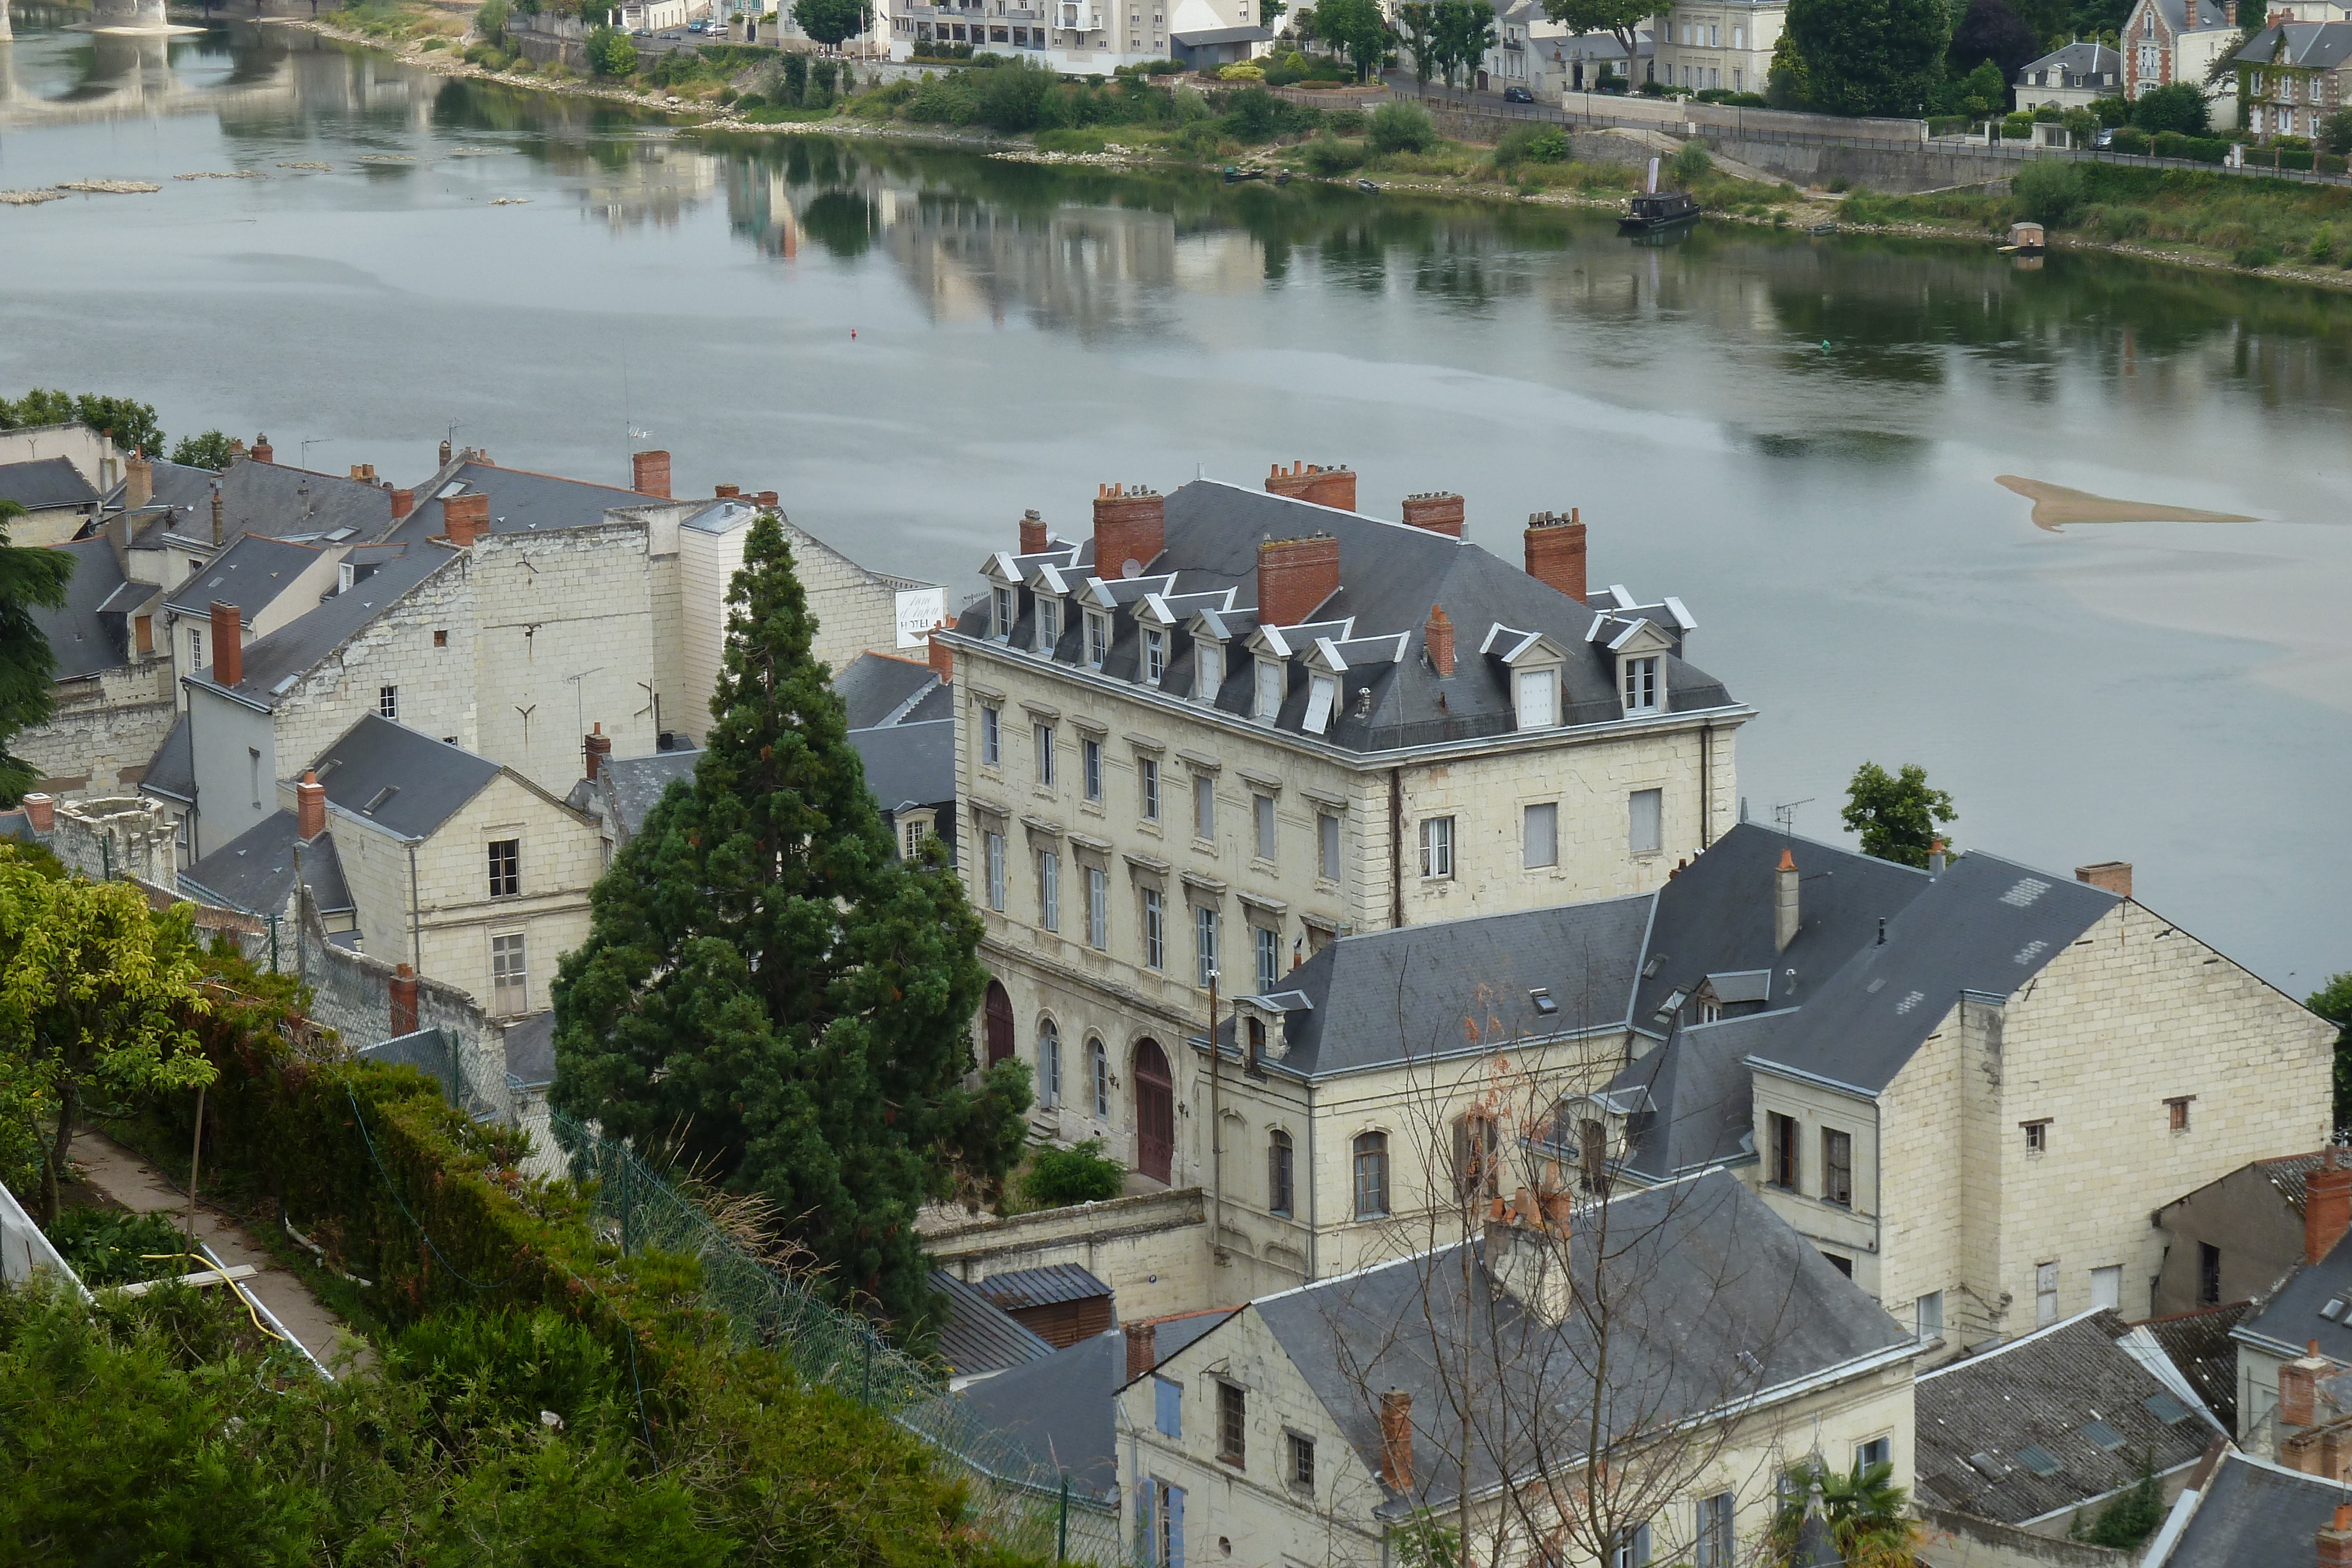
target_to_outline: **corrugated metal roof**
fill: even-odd
[[[949,1297],[949,1316],[939,1335],[939,1349],[954,1374],[961,1375],[995,1371],[1044,1358],[1055,1353],[1052,1345],[1006,1313],[975,1287],[941,1270],[934,1270],[929,1278],[930,1286]]]
[[[1032,1307],[1110,1296],[1112,1289],[1085,1269],[1072,1263],[1007,1271],[978,1281],[979,1291],[1008,1312]]]

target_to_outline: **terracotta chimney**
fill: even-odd
[[[213,668],[215,683],[225,687],[235,687],[242,682],[242,626],[241,609],[215,600],[210,605],[211,634],[214,654]]]
[[[413,489],[396,488],[389,492],[392,517],[396,521],[405,518],[414,510],[415,496]]]
[[[437,451],[437,467],[446,468],[450,465],[453,455],[452,444],[446,439],[439,444]]]
[[[266,434],[258,434],[255,442],[249,450],[249,455],[253,461],[264,464],[274,463],[274,449],[268,441]]]
[[[2225,26],[2234,29],[2238,25],[2237,18],[2238,0],[2224,0],[2222,10]]]
[[[1406,1390],[1391,1389],[1381,1395],[1380,1416],[1381,1440],[1381,1479],[1391,1490],[1401,1492],[1409,1491],[1413,1485],[1414,1443],[1411,1418],[1412,1395]]]
[[[242,439],[233,437],[230,442],[229,454],[231,463],[246,460],[249,455],[247,448]]]
[[[1034,509],[1025,510],[1019,523],[1020,553],[1024,555],[1038,554],[1047,549],[1050,542],[1048,530],[1039,512]]]
[[[308,842],[318,838],[325,830],[325,788],[316,780],[315,771],[306,770],[296,789],[297,799],[298,835],[303,842]]]
[[[212,483],[210,497],[212,542],[216,547],[223,543],[224,501],[218,480]]]
[[[2332,1523],[2317,1532],[2315,1543],[2317,1568],[2352,1568],[2352,1504],[2340,1504],[2335,1509]]]
[[[1275,464],[1264,486],[1268,492],[1352,512],[1356,504],[1356,475],[1346,467],[1324,467],[1295,461],[1288,472]]]
[[[1257,609],[1261,625],[1287,626],[1304,622],[1340,588],[1340,552],[1338,539],[1321,533],[1302,538],[1260,542],[1257,572]]]
[[[2079,881],[2127,898],[2132,895],[2133,868],[2131,862],[2107,862],[2076,867],[2074,873]]]
[[[949,623],[942,621],[928,640],[928,659],[929,667],[942,683],[952,682],[955,674],[955,655],[953,648],[938,638],[936,630],[946,628]]]
[[[29,824],[37,833],[46,834],[55,831],[55,798],[47,793],[26,793],[21,802]]]
[[[649,450],[632,454],[633,488],[638,493],[666,499],[671,498],[671,455],[667,450]],[[446,462],[446,448],[445,444],[444,458]]]
[[[2280,1427],[2307,1428],[2316,1424],[2316,1389],[2319,1380],[2333,1375],[2336,1369],[2333,1362],[2318,1353],[2316,1340],[2309,1342],[2306,1355],[2280,1365],[2277,1375],[2279,1399],[2275,1415]]]
[[[1465,522],[1465,506],[1463,497],[1454,494],[1440,492],[1408,496],[1402,503],[1402,521],[1410,525],[1459,538],[1464,536]]]
[[[141,451],[135,451],[125,462],[126,485],[125,491],[125,508],[133,511],[143,509],[152,504],[153,493],[152,479],[152,462]]]
[[[1790,945],[1800,927],[1800,874],[1790,850],[1785,846],[1775,873],[1775,954],[1782,952]]]
[[[779,502],[779,493],[772,490],[760,492],[756,497],[758,505],[764,509],[772,510],[777,508]]]
[[[1100,486],[1094,503],[1094,569],[1097,575],[1111,580],[1141,573],[1163,552],[1165,529],[1164,497],[1139,485],[1123,488],[1114,485]]]
[[[739,498],[741,494],[740,486],[732,484],[722,484],[715,487],[715,498],[721,499]]]
[[[468,547],[488,531],[488,496],[478,492],[444,497],[442,501],[445,535],[451,545],[459,548]]]
[[[418,1026],[418,981],[411,966],[404,962],[397,965],[395,975],[389,982],[389,1034],[395,1037],[415,1032]]]
[[[2345,1168],[2336,1147],[2326,1149],[2322,1166],[2306,1175],[2305,1194],[2305,1260],[2315,1263],[2326,1258],[2352,1225],[2352,1169]]]
[[[591,782],[597,780],[613,750],[613,740],[602,733],[601,722],[597,722],[583,741],[584,777]]]
[[[1940,875],[1947,867],[1947,844],[1941,838],[1931,839],[1931,849],[1928,864],[1928,868],[1931,877]]]
[[[1586,530],[1577,508],[1564,517],[1556,513],[1532,514],[1524,534],[1526,572],[1580,602],[1586,599]]]
[[[1150,1372],[1156,1364],[1156,1327],[1151,1322],[1129,1323],[1124,1326],[1126,1354],[1126,1380],[1130,1383]]]
[[[1456,664],[1454,626],[1440,605],[1433,605],[1423,629],[1425,649],[1435,670],[1441,677],[1450,677],[1455,673]]]

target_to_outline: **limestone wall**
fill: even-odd
[[[938,1264],[967,1281],[979,1281],[1013,1270],[1062,1264],[1078,1264],[1110,1286],[1122,1322],[1208,1307],[1203,1193],[1195,1187],[1048,1210],[1003,1220],[983,1219],[929,1234],[926,1244]]]
[[[153,657],[78,680],[57,683],[55,713],[47,723],[24,730],[11,744],[13,750],[37,769],[39,789],[54,795],[109,794],[137,785],[176,716],[171,661]]]

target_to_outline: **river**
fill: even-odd
[[[625,482],[632,444],[671,448],[680,491],[777,488],[794,519],[877,567],[963,585],[1026,507],[1078,531],[1097,482],[1255,481],[1274,460],[1351,463],[1366,509],[1391,514],[1404,493],[1450,487],[1468,497],[1471,537],[1512,559],[1527,513],[1577,506],[1591,527],[1594,580],[1683,599],[1699,622],[1691,654],[1762,713],[1741,735],[1741,787],[1757,819],[1791,802],[1798,831],[1834,838],[1843,780],[1860,759],[1919,763],[1958,799],[1957,841],[2052,868],[2131,860],[2142,900],[2300,997],[2352,958],[2352,531],[2347,508],[2352,297],[2074,254],[2026,271],[1982,248],[1710,227],[1669,248],[1635,247],[1597,214],[1044,167],[882,143],[777,137],[714,146],[614,107],[436,78],[289,29],[237,26],[163,43],[95,39],[25,8],[0,59],[0,189],[89,177],[154,180],[163,191],[0,209],[0,391],[50,384],[152,400],[168,430],[267,431],[284,458],[420,478],[446,434],[516,465]],[[2037,526],[2000,475],[2257,520]]]

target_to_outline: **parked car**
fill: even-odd
[[[1504,100],[1507,102],[1531,104],[1537,101],[1531,91],[1525,87],[1514,85],[1505,89],[1502,95]]]
[[[688,31],[693,33],[699,34],[708,31],[708,22],[703,19],[695,19],[688,24]]]
[[[644,38],[651,37],[653,36],[649,28],[641,28],[632,30],[631,36],[634,37]]]

